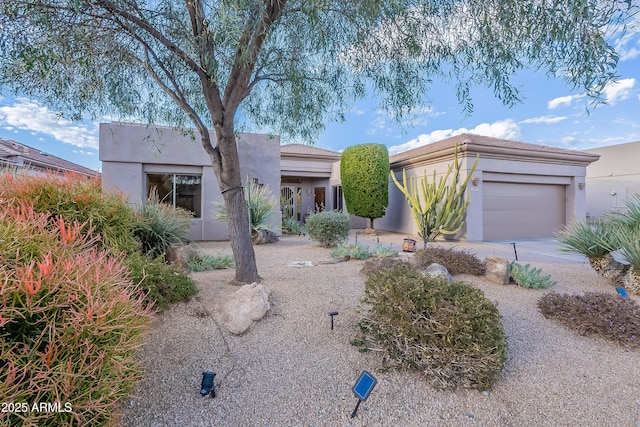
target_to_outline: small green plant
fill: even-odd
[[[310,238],[324,247],[329,247],[336,246],[339,242],[343,242],[347,239],[351,224],[349,215],[338,211],[320,211],[322,212],[313,213],[306,219],[306,228]]]
[[[144,295],[145,306],[154,305],[161,309],[165,308],[172,303],[188,300],[197,293],[197,288],[193,279],[186,275],[179,267],[165,263],[163,257],[152,258],[149,256],[135,252],[126,257],[124,261],[130,272],[130,278],[133,282]]]
[[[187,258],[186,262],[188,267],[191,271],[198,272],[206,271],[216,269],[228,269],[234,267],[234,258],[229,255],[215,255],[217,256],[206,255],[202,256],[198,255],[194,255]]]
[[[269,224],[269,220],[275,211],[277,204],[276,199],[268,187],[247,179],[244,192],[249,212],[252,232],[255,233],[261,230],[267,230],[274,231],[273,226]],[[216,220],[223,222],[227,222],[227,218],[226,205],[222,202],[216,202],[214,205],[214,211],[213,215]]]
[[[296,219],[292,217],[283,217],[282,222],[282,232],[287,234],[291,234],[298,235],[302,232],[302,227]]]
[[[540,298],[538,302],[538,307],[545,318],[552,319],[583,336],[589,336],[598,337],[613,343],[629,348],[640,348],[640,306],[632,300],[621,298],[618,294],[604,293],[586,293],[582,295],[560,294],[551,292]]]
[[[545,289],[555,285],[557,283],[551,280],[551,275],[543,276],[541,275],[542,271],[540,268],[531,268],[530,264],[523,265],[516,262],[512,261],[510,265],[510,269],[511,279],[518,285],[526,288],[535,289]]]
[[[381,245],[383,244],[377,243],[375,251],[375,255],[378,257],[397,257],[399,253],[397,249],[394,249],[391,245],[387,246],[385,246]]]
[[[147,201],[141,209],[139,215],[141,220],[134,234],[141,244],[142,252],[153,258],[165,254],[171,245],[183,245],[189,243],[189,235],[193,214],[190,212],[178,207],[174,207],[161,201],[158,195],[157,189],[153,187]]]
[[[336,249],[330,252],[330,255],[334,258],[345,258],[360,259],[360,260],[369,258],[373,255],[371,251],[367,245],[357,244],[351,245],[343,243],[339,243]]]
[[[412,368],[424,373],[437,387],[444,388],[464,387],[485,390],[491,388],[506,359],[507,343],[499,311],[494,303],[488,300],[480,290],[462,283],[448,283],[443,279],[424,275],[408,266],[401,265],[394,268],[380,270],[369,275],[365,284],[365,295],[362,301],[361,311],[365,313],[360,325],[368,347],[381,349],[387,353],[393,366],[404,368]]]
[[[367,276],[385,270],[389,269],[400,268],[400,267],[414,270],[415,269],[413,265],[407,262],[397,258],[391,257],[376,257],[366,261],[361,269],[361,273]]]
[[[478,276],[484,274],[485,268],[483,262],[478,259],[476,255],[470,252],[461,250],[456,250],[452,248],[431,247],[425,249],[416,251],[413,260],[417,267],[424,269],[433,263],[439,264],[445,267],[451,275],[468,274]]]

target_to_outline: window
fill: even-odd
[[[201,176],[197,175],[157,174],[147,174],[147,194],[149,194],[153,188],[157,189],[160,201],[171,205],[175,207],[180,207],[193,213],[196,218],[201,218]]]
[[[343,196],[342,187],[340,186],[333,186],[332,189],[333,209],[343,211]]]

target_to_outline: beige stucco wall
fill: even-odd
[[[202,176],[202,218],[192,219],[192,239],[197,240],[228,240],[228,229],[226,224],[212,219],[213,203],[222,200],[219,186],[208,155],[197,139],[191,134],[167,127],[151,127],[137,124],[104,123],[100,125],[100,159],[102,163],[102,173],[103,189],[118,189],[127,195],[132,204],[139,205],[146,199],[146,173],[162,173],[195,174]],[[280,142],[279,137],[255,134],[239,133],[238,138],[238,148],[242,178],[257,178],[259,183],[265,184],[272,191],[277,202],[279,195],[280,173]],[[277,209],[270,222],[272,226],[279,228],[281,220]],[[211,138],[215,141],[215,135],[212,131]]]
[[[600,155],[600,159],[587,167],[586,184],[586,207],[587,215],[591,218],[601,217],[609,212],[626,210],[625,201],[630,197],[640,193],[640,142],[629,143],[587,150],[584,150],[589,153]]]

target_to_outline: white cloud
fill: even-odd
[[[547,108],[550,109],[554,109],[561,106],[570,106],[574,100],[578,99],[582,96],[578,95],[573,95],[569,96],[566,96],[555,98],[549,101],[548,102]]]
[[[609,105],[615,105],[617,102],[625,100],[632,96],[632,89],[634,88],[636,80],[633,78],[629,78],[608,84],[604,89],[604,93],[606,101]]]
[[[64,143],[76,146],[82,148],[98,149],[99,144],[98,131],[98,126],[93,124],[74,123],[68,120],[57,118],[55,113],[33,101],[25,98],[18,98],[10,105],[5,105],[0,107],[0,125],[7,129],[17,129],[50,136]]]
[[[567,119],[567,116],[538,116],[540,117],[531,118],[520,121],[519,124],[553,124],[558,123]]]
[[[638,38],[638,33],[630,32],[617,39],[614,44],[615,49],[619,56],[621,61],[632,60],[640,56],[640,38]]]
[[[465,133],[469,133],[498,138],[507,139],[520,139],[520,126],[512,120],[508,119],[491,123],[482,123],[471,129],[461,128],[455,130],[451,129],[439,130],[434,131],[428,134],[423,134],[403,144],[390,147],[389,151],[392,155],[439,141],[453,136]]]

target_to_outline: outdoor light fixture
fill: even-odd
[[[478,186],[480,182],[480,178],[478,177],[474,177],[471,181],[473,185],[474,186]]]
[[[370,394],[373,389],[377,383],[375,377],[365,370],[362,373],[356,383],[352,388],[353,393],[358,399],[358,401],[355,408],[351,414],[351,418],[354,418],[357,414],[359,406],[362,401],[366,401]]]
[[[338,311],[332,311],[328,313],[331,318],[331,330],[335,329],[334,328],[334,316],[338,315],[339,314]]]
[[[578,188],[581,190],[583,190],[585,187],[585,183],[582,182],[578,184]]]
[[[514,250],[515,260],[518,261],[518,257],[516,247],[516,243],[514,242],[509,243],[512,245]]]
[[[215,389],[214,380],[216,373],[209,371],[204,371],[201,386],[201,394],[203,397],[211,393],[211,398],[215,398]]]

